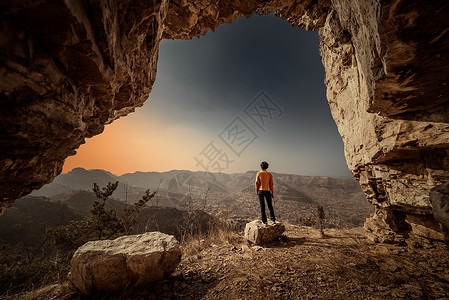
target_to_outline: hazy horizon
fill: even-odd
[[[234,173],[257,169],[261,161],[268,161],[272,172],[309,176],[352,177],[344,158],[343,144],[327,103],[324,81],[324,70],[318,50],[318,33],[291,26],[288,22],[273,15],[255,16],[248,18],[239,18],[231,24],[224,24],[202,37],[189,40],[163,40],[160,46],[157,77],[151,93],[144,106],[106,126],[103,133],[87,140],[77,151],[77,155],[67,158],[63,172],[79,167],[110,170],[115,174],[131,173],[138,170],[159,172],[177,169]]]
[[[67,171],[62,172],[61,174],[66,174],[78,168],[83,169],[87,171],[91,171],[96,170],[105,171],[119,177],[123,175],[129,174],[140,173],[166,173],[176,171],[199,172],[207,172],[203,170],[176,169],[171,169],[163,171],[147,171],[137,170],[135,171],[118,174],[110,171],[106,169],[96,168],[88,169],[81,167],[76,167],[72,169]],[[340,178],[353,179],[353,176],[345,177],[338,177],[322,175],[308,175],[292,173],[288,173],[273,171],[268,169],[269,172],[276,174],[293,175],[297,176],[316,177],[321,177]],[[251,172],[257,172],[261,170],[259,169],[249,169],[249,170],[238,172],[209,172],[215,174],[221,173],[230,175]]]

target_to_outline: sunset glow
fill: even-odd
[[[198,149],[190,149],[188,144],[180,147],[178,136],[196,136],[200,139],[200,134],[186,128],[180,128],[157,125],[157,121],[148,120],[142,112],[137,111],[106,126],[103,133],[85,141],[87,142],[77,150],[77,154],[68,158],[64,165],[63,172],[67,172],[76,167],[82,167],[88,169],[104,169],[118,175],[138,171],[165,171],[179,168],[179,166],[185,166],[195,169],[194,162],[190,153]],[[191,148],[195,147],[190,144]]]

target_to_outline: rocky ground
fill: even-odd
[[[449,299],[449,252],[442,243],[415,238],[405,246],[374,244],[367,240],[361,228],[346,230],[328,229],[326,238],[321,238],[319,232],[308,227],[287,226],[287,230],[281,239],[264,247],[247,245],[241,238],[235,239],[231,242],[220,242],[203,245],[201,251],[192,251],[192,245],[184,245],[185,254],[176,271],[170,279],[139,291],[125,291],[121,294],[109,295],[93,295],[94,299],[349,299]],[[20,299],[85,299],[80,296],[67,291],[66,285],[53,285],[26,295],[20,295]],[[199,240],[198,244],[205,243]]]

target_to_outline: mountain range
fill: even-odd
[[[218,173],[196,172],[185,170],[173,170],[166,172],[141,172],[129,173],[119,176],[104,170],[86,170],[82,168],[76,168],[69,172],[61,174],[51,183],[32,193],[35,196],[43,196],[58,200],[62,200],[75,191],[91,191],[95,182],[101,187],[110,182],[119,182],[118,188],[113,195],[115,199],[128,203],[134,203],[141,197],[146,189],[157,192],[150,205],[169,207],[188,210],[193,209],[202,209],[217,216],[229,218],[256,218],[259,213],[258,201],[255,193],[254,182],[257,171],[248,171],[244,173],[234,173],[230,174]],[[278,216],[293,223],[298,223],[300,219],[313,214],[318,204],[324,206],[329,218],[334,220],[335,226],[345,222],[355,226],[361,224],[374,209],[367,201],[356,179],[326,177],[322,176],[304,176],[291,174],[273,173],[275,184],[274,206]]]

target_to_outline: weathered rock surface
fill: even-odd
[[[2,109],[0,113],[0,200],[2,209],[13,204],[14,200],[47,183],[60,173],[65,158],[73,154],[85,138],[101,133],[105,125],[131,112],[146,100],[155,79],[159,41],[163,38],[189,39],[203,34],[222,23],[231,22],[238,17],[272,12],[293,24],[310,30],[319,29],[321,54],[326,74],[327,96],[331,111],[345,146],[345,155],[349,167],[360,183],[370,203],[376,206],[376,213],[366,227],[372,229],[370,236],[374,240],[401,240],[418,228],[438,228],[431,218],[433,213],[429,195],[432,188],[449,181],[449,80],[447,76],[449,67],[449,7],[445,1],[367,1],[363,0],[273,1],[129,1],[112,2],[104,0],[74,1],[41,0],[36,2],[8,1],[1,3],[0,50],[1,65],[0,102]]]
[[[439,222],[441,230],[444,235],[444,238],[447,246],[449,249],[449,183],[442,185],[438,186],[432,189],[430,195],[433,211],[435,219]]]
[[[142,287],[151,282],[158,281],[169,275],[175,270],[181,259],[181,252],[179,248],[179,244],[173,236],[158,232],[151,232],[138,235],[125,236],[112,240],[107,240],[88,242],[77,250],[74,255],[71,262],[71,270],[69,274],[69,280],[72,286],[78,291],[84,294],[89,294],[98,291],[118,291],[134,287]]]
[[[273,241],[277,239],[282,235],[285,230],[285,226],[279,222],[274,223],[270,222],[266,225],[259,220],[254,220],[254,221],[247,223],[245,229],[244,234],[244,238],[251,243],[257,245],[263,245]]]
[[[388,243],[394,243],[401,244],[405,243],[405,238],[406,236],[402,233],[408,233],[410,230],[409,224],[404,221],[404,216],[398,212],[393,210],[384,210],[380,209],[375,212],[371,217],[367,219],[364,225],[364,228],[369,239],[375,242]]]
[[[446,35],[449,24],[431,28],[434,12],[436,21],[442,19],[448,12],[441,2],[434,2],[430,7],[419,1],[402,5],[399,1],[380,2],[372,1],[333,1],[333,8],[320,32],[320,50],[326,74],[327,96],[331,111],[345,145],[345,156],[349,167],[360,182],[369,202],[376,206],[376,214],[364,225],[373,241],[401,241],[417,228],[414,224],[428,224],[432,229],[437,227],[432,215],[429,195],[432,188],[449,180],[449,166],[448,153],[449,129],[447,107],[449,96],[446,83],[439,60],[448,61],[449,40],[440,38]],[[413,215],[413,222],[408,223],[406,215]]]

